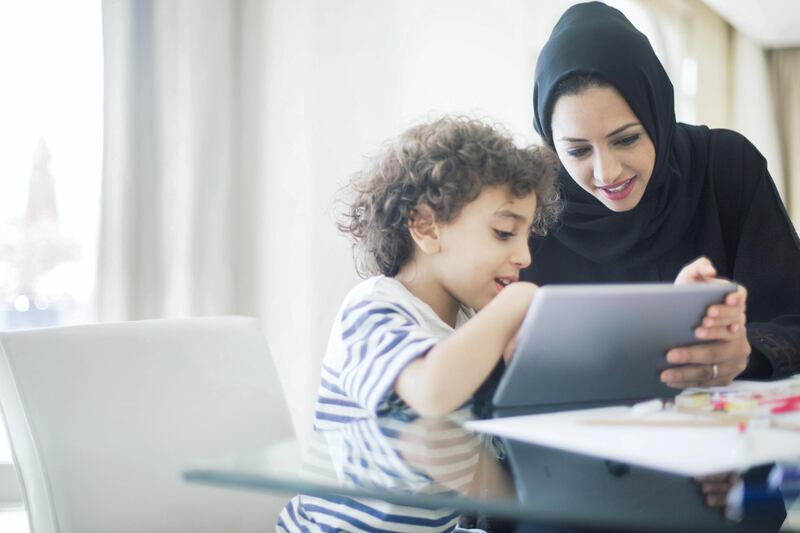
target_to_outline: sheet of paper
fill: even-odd
[[[800,431],[790,431],[750,425],[743,434],[736,426],[716,427],[657,427],[586,424],[588,420],[617,420],[636,419],[629,407],[609,407],[595,409],[474,421],[464,424],[468,429],[584,454],[690,476],[741,470],[753,466],[770,462],[800,460]],[[673,412],[663,412],[646,416],[648,420],[697,420],[696,416]],[[781,419],[800,423],[800,415],[784,415]]]

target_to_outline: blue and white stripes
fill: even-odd
[[[413,360],[426,354],[438,342],[454,331],[439,318],[429,306],[417,298],[395,279],[379,276],[362,282],[348,294],[334,324],[326,353],[323,360],[316,415],[316,426],[320,427],[366,417],[404,407],[392,390],[401,371]],[[469,316],[462,312],[464,322]]]

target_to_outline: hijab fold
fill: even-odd
[[[630,266],[652,262],[675,246],[689,228],[702,195],[708,163],[709,130],[675,123],[673,86],[647,38],[633,26],[621,12],[600,2],[590,2],[572,6],[560,18],[538,59],[533,97],[535,129],[549,146],[553,147],[551,124],[554,91],[563,79],[576,75],[589,74],[598,76],[614,87],[626,101],[655,145],[655,165],[643,197],[634,209],[623,212],[613,212],[577,184],[562,167],[558,176],[565,204],[561,222],[552,235],[574,252],[596,263],[606,263],[624,258]]]

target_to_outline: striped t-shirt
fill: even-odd
[[[440,318],[431,307],[415,296],[396,279],[377,275],[360,283],[348,293],[335,320],[323,361],[315,417],[315,427],[320,428],[354,419],[385,414],[396,410],[410,410],[394,392],[394,385],[401,371],[415,359],[424,355],[437,343],[453,333],[453,329]],[[473,313],[463,308],[458,314],[456,328],[467,321]]]
[[[394,393],[394,384],[404,368],[455,331],[426,304],[393,278],[377,276],[360,283],[348,293],[336,317],[323,361],[315,418],[315,443],[307,454],[306,469],[318,475],[326,470],[323,464],[328,464],[336,483],[345,486],[363,488],[370,485],[401,492],[440,494],[460,490],[471,482],[480,446],[479,441],[467,436],[463,445],[453,450],[452,462],[439,457],[433,467],[418,469],[405,462],[402,447],[398,447],[397,434],[414,426],[415,413]],[[298,532],[321,531],[394,532],[433,531],[454,531],[460,514],[450,509],[425,509],[344,497],[315,497],[299,495],[291,499],[282,513],[277,526],[278,531]],[[427,442],[452,442],[452,430],[433,431],[425,428]],[[464,309],[458,313],[456,328],[472,317],[472,310]],[[441,478],[449,476],[448,483],[442,484]]]
[[[337,429],[316,430],[306,454],[302,477],[318,484],[365,490],[373,494],[387,492],[421,496],[434,495],[449,495],[468,492],[474,483],[483,445],[482,437],[470,434],[458,422],[469,417],[469,411],[467,407],[447,420],[408,419],[400,413],[342,423]],[[374,533],[450,532],[457,528],[460,513],[448,508],[426,508],[344,496],[320,496],[298,495],[291,499],[281,514],[277,527],[277,531],[295,533],[316,531]]]

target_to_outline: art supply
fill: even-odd
[[[782,419],[779,415],[800,410],[800,395],[782,395],[776,392],[769,394],[748,391],[735,393],[723,391],[695,391],[677,397],[674,403],[668,400],[654,399],[637,403],[630,407],[630,416],[615,418],[589,419],[582,422],[586,425],[597,426],[626,426],[678,428],[683,427],[737,427],[740,434],[746,435],[748,426],[796,431],[800,431],[800,419]],[[670,417],[670,413],[690,414],[692,418],[678,418]]]
[[[679,419],[671,418],[657,418],[642,416],[641,417],[615,418],[590,418],[582,421],[582,425],[599,426],[618,426],[639,427],[688,428],[695,427],[699,428],[718,427],[736,427],[742,424],[744,421],[738,418],[726,419],[707,419],[683,418]]]
[[[678,411],[695,414],[710,414],[723,415],[727,414],[746,415],[753,417],[765,417],[800,412],[800,380],[788,380],[783,383],[756,389],[747,389],[729,388],[705,390],[701,389],[690,389],[676,397],[675,401]]]

